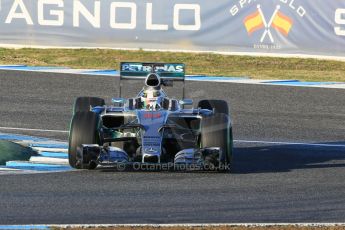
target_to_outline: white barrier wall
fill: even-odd
[[[297,53],[303,54],[345,56],[345,1],[341,0],[0,0],[0,43],[33,46],[99,47],[126,48],[169,49],[205,51],[234,52],[251,52],[289,54]]]

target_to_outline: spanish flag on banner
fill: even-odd
[[[258,10],[253,13],[247,16],[244,20],[244,24],[249,35],[250,35],[257,30],[258,30],[264,27],[264,24],[261,16],[259,10]]]
[[[272,23],[272,27],[273,27],[286,36],[288,36],[288,35],[293,24],[293,20],[279,11],[278,11],[274,18]]]

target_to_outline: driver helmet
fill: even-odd
[[[160,90],[153,87],[149,87],[149,88],[144,89],[142,94],[141,96],[141,100],[143,109],[156,110],[160,109],[161,108],[162,100],[163,100],[161,96],[162,94]]]

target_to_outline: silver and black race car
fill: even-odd
[[[181,168],[214,169],[222,171],[229,171],[232,160],[233,147],[232,124],[227,103],[222,100],[200,100],[196,108],[184,108],[188,106],[192,107],[194,101],[187,99],[177,100],[173,98],[169,98],[163,88],[171,86],[176,81],[185,82],[185,65],[173,63],[139,63],[127,62],[120,65],[120,80],[133,79],[141,79],[145,81],[145,85],[136,97],[127,99],[121,98],[112,98],[112,105],[105,105],[104,99],[93,97],[77,97],[74,107],[74,114],[70,125],[69,142],[69,164],[73,167],[79,169],[94,169],[98,166],[108,167],[141,167],[147,165],[164,165],[171,169]]]

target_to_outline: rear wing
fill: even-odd
[[[177,81],[185,81],[185,65],[180,63],[151,63],[129,62],[122,62],[120,68],[120,79],[145,79],[149,73],[156,73],[163,79],[167,79]]]

